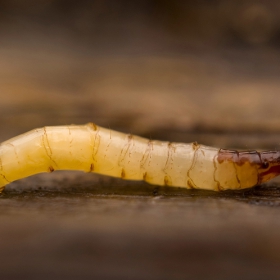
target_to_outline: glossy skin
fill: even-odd
[[[153,141],[147,139],[102,128],[91,123],[86,125],[77,126],[73,125],[69,126],[47,127],[33,130],[4,142],[0,146],[0,187],[4,188],[5,185],[13,181],[35,174],[43,172],[52,172],[56,170],[78,170],[86,172],[94,172],[130,180],[144,180],[151,184],[210,190],[243,189],[265,182],[280,174],[280,152],[241,152],[218,149],[193,143],[188,144]]]

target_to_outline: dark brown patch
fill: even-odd
[[[93,162],[90,166],[89,172],[93,172],[94,170],[94,166]]]
[[[97,125],[91,122],[87,124],[89,127],[95,131],[97,130]]]
[[[48,171],[49,173],[50,171],[50,173],[55,171],[53,167],[51,166],[49,166]]]
[[[239,161],[236,163],[241,166],[242,165],[247,162],[251,164],[252,165],[260,164],[261,162],[261,160],[258,152],[256,151],[247,151],[243,152],[239,152]]]
[[[146,181],[147,177],[147,172],[143,173],[143,180]]]
[[[122,168],[121,177],[123,179],[124,179],[126,175],[125,172],[124,168],[123,170]]]
[[[197,150],[200,146],[196,141],[192,143],[192,146],[193,150]]]
[[[236,163],[239,159],[239,152],[235,150],[230,150],[220,149],[218,153],[217,160],[219,163],[223,163],[224,161],[228,161]]]

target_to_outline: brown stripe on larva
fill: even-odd
[[[49,158],[54,164],[54,165],[58,166],[56,162],[55,162],[53,158],[53,154],[49,141],[47,131],[47,127],[43,127],[43,137],[41,138],[44,149],[46,153]]]
[[[239,152],[235,150],[230,150],[220,149],[218,153],[217,160],[219,163],[223,163],[225,161],[233,162],[233,163],[238,165],[241,166],[246,162],[252,165],[260,165],[261,163],[261,159],[259,153],[256,151],[249,151]]]
[[[169,167],[172,171],[173,159],[173,155],[176,149],[172,143],[173,142],[168,142],[168,146],[167,144],[168,149],[167,156],[164,168],[163,167],[163,172],[166,173],[166,172]]]
[[[143,180],[146,181],[147,179],[147,172],[144,172],[143,175]]]
[[[140,167],[143,168],[147,164],[149,167],[149,163],[151,159],[151,156],[153,148],[153,142],[152,140],[148,140],[147,142],[147,146],[145,151],[140,162]]]
[[[193,169],[195,165],[197,158],[197,153],[200,146],[197,142],[193,142],[192,145],[192,147],[194,151],[192,158],[192,162],[190,167],[187,172],[187,176],[188,180],[187,179],[187,184],[192,190],[192,188],[196,189],[197,187],[196,188],[195,184],[192,179],[190,173]]]
[[[127,138],[127,141],[121,151],[118,162],[119,166],[122,166],[123,164],[123,162],[127,156],[129,156],[129,158],[131,153],[129,151],[131,147],[131,146],[133,143],[133,136],[132,134],[128,134],[126,138]]]
[[[191,189],[196,189],[196,187],[191,180],[188,180],[187,182],[187,186]]]
[[[1,156],[0,158],[0,167],[1,171],[0,175],[7,183],[11,183],[10,182],[3,173],[3,166]],[[0,190],[0,194],[1,192],[3,190]]]
[[[99,150],[99,145],[100,147],[101,138],[100,140],[101,136],[99,135],[99,131],[97,130],[94,138],[93,145],[93,152],[92,156],[94,160]]]
[[[171,176],[166,175],[164,178],[164,184],[162,185],[168,186],[172,186],[172,181],[170,177]]]

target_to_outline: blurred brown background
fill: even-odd
[[[109,1],[76,1],[50,0],[30,1],[9,0],[0,2],[0,61],[1,65],[0,82],[0,125],[1,131],[0,140],[38,126],[47,125],[94,122],[100,125],[150,137],[176,141],[197,141],[216,146],[240,148],[278,148],[279,116],[278,103],[280,63],[279,53],[280,43],[280,4],[276,1]],[[224,134],[233,134],[232,141]],[[276,133],[278,138],[273,138],[272,134]]]
[[[194,141],[223,148],[256,149],[280,149],[280,112],[278,108],[280,88],[280,2],[275,0],[233,0],[186,1],[172,0],[99,1],[81,0],[0,0],[0,141],[34,128],[46,125],[82,124],[90,121],[102,126],[155,139],[187,142]],[[158,187],[136,182],[125,182],[91,174],[57,172],[35,176],[9,185],[0,200],[0,279],[222,279],[279,279],[279,237],[280,231],[279,214],[279,181],[240,192],[217,193]]]

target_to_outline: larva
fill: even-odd
[[[57,170],[80,170],[86,172],[92,172],[132,180],[144,180],[150,184],[172,186],[195,189],[204,189],[217,191],[229,189],[239,189],[248,188],[267,181],[280,174],[280,151],[260,152],[254,151],[240,152],[209,147],[195,143],[188,144],[154,141],[128,134],[118,132],[100,127],[92,123],[84,125],[58,126],[36,129],[11,139],[0,144],[0,186],[3,191],[5,185],[16,180],[35,174],[43,172],[51,172]]]

